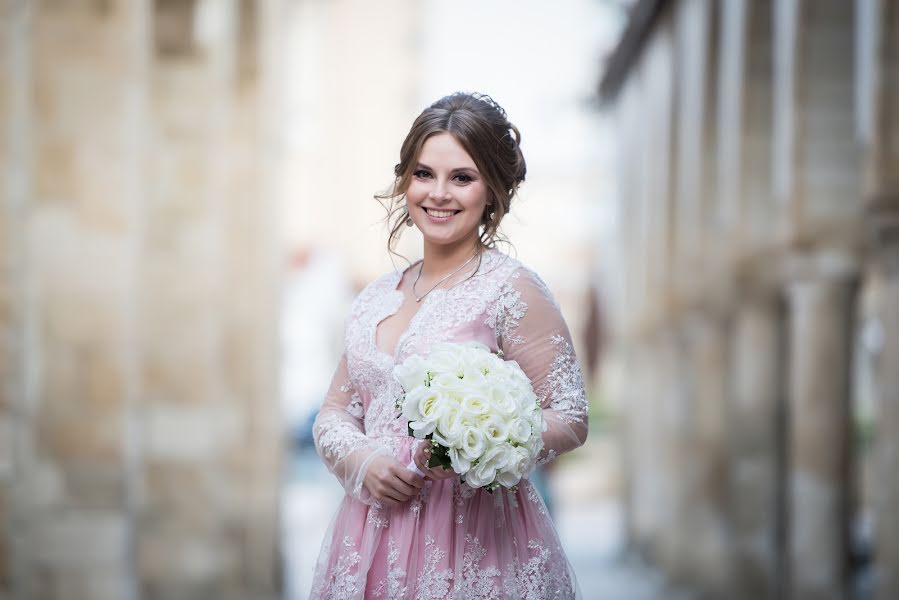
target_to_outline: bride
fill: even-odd
[[[391,229],[387,247],[392,253],[403,227],[418,227],[424,239],[423,258],[404,270],[387,273],[369,284],[357,297],[346,320],[345,349],[312,430],[319,456],[347,491],[324,540],[314,576],[312,599],[570,599],[582,596],[542,498],[527,478],[514,489],[499,488],[493,493],[467,486],[452,469],[427,468],[429,447],[407,434],[407,423],[394,406],[403,391],[392,375],[393,367],[412,354],[426,355],[434,343],[476,340],[520,364],[537,394],[548,426],[536,464],[542,464],[583,444],[587,435],[587,403],[580,370],[566,323],[549,289],[536,273],[496,247],[498,229],[526,172],[518,129],[507,120],[505,111],[487,95],[458,93],[440,99],[418,115],[402,146],[391,191],[380,198],[389,203]]]

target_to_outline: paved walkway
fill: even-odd
[[[614,497],[596,490],[594,484],[603,477],[585,478],[563,463],[554,475],[553,487],[557,497],[555,518],[561,539],[578,578],[585,600],[692,600],[692,596],[667,588],[659,574],[636,560],[622,556],[623,540],[620,511]],[[293,456],[283,494],[283,511],[285,543],[287,600],[304,600],[308,597],[312,573],[325,531],[343,495],[343,490],[318,459],[314,451],[305,451]],[[591,462],[591,466],[601,469],[600,463]],[[592,449],[584,447],[585,454],[590,454]],[[585,458],[577,462],[582,469]],[[593,446],[594,455],[601,446]]]

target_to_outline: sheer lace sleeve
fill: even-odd
[[[382,455],[390,455],[389,450],[383,445],[365,435],[362,420],[363,415],[361,402],[349,379],[346,354],[344,353],[333,376],[332,381],[313,426],[313,437],[317,451],[325,464],[352,497],[368,504],[375,504],[363,483],[368,466],[375,457]]]
[[[580,368],[573,347],[569,331],[560,310],[549,289],[536,273],[522,267],[515,271],[504,286],[500,299],[496,323],[498,339],[507,360],[515,360],[529,377],[544,410],[547,429],[544,433],[544,448],[537,460],[537,464],[542,464],[583,444],[588,433],[587,400]]]

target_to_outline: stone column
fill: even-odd
[[[13,322],[17,368],[14,479],[10,530],[14,539],[13,599],[134,599],[133,555],[137,465],[135,438],[138,362],[134,306],[138,291],[139,234],[143,196],[141,181],[144,134],[149,20],[146,1],[99,3],[45,2],[5,2],[2,11],[12,11],[17,44],[13,56],[16,102],[1,113],[14,119],[17,181],[10,226],[15,227],[14,280],[21,303]]]
[[[30,108],[30,58],[28,50],[32,13],[29,3],[0,7],[0,599],[23,597],[20,584],[23,560],[22,553],[13,551],[20,539],[18,523],[21,510],[12,491],[27,459],[22,453],[27,423],[24,399],[26,386],[25,365],[26,328],[25,241],[23,227],[25,210],[29,196],[30,172],[28,146],[31,121]]]
[[[706,307],[704,313],[689,313],[686,323],[685,367],[681,375],[692,380],[692,390],[688,415],[687,447],[682,476],[685,489],[684,529],[690,534],[684,542],[692,581],[712,597],[724,596],[730,579],[730,560],[727,542],[727,434],[725,415],[727,393],[728,359],[727,345],[729,321],[719,308]]]
[[[782,483],[784,397],[782,381],[785,354],[781,307],[776,297],[772,294],[747,297],[740,305],[736,314],[734,334],[731,341],[731,365],[730,397],[728,414],[730,457],[730,511],[735,569],[732,589],[734,597],[749,600],[781,597],[779,583],[781,576],[780,532],[783,526]]]
[[[849,391],[855,270],[850,259],[840,254],[799,258],[794,265],[792,280],[786,285],[789,310],[788,400],[789,404],[789,452],[791,469],[788,479],[789,550],[789,599],[796,600],[843,599],[848,592],[850,461],[851,424]]]
[[[881,281],[877,303],[882,334],[880,349],[876,364],[876,388],[879,395],[875,458],[877,480],[875,504],[877,529],[875,535],[876,598],[885,600],[899,597],[899,479],[896,475],[899,464],[899,213],[894,213],[891,218],[882,217],[876,228],[875,258]]]

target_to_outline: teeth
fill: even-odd
[[[428,214],[438,218],[444,218],[452,216],[457,211],[443,211],[425,208],[425,209]]]

